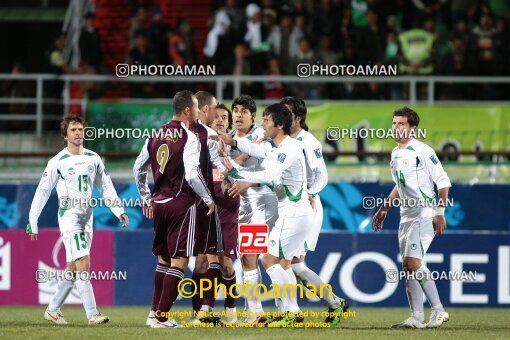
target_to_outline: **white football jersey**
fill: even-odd
[[[322,144],[317,140],[313,134],[305,130],[301,130],[295,139],[303,143],[303,144],[307,173],[307,185],[309,193],[314,195],[320,192],[328,183],[328,177],[327,168],[322,153]]]
[[[279,210],[290,205],[296,205],[304,203],[309,205],[308,198],[308,194],[306,186],[307,180],[306,168],[302,142],[287,136],[278,147],[272,148],[259,167],[250,169],[245,169],[239,166],[239,170],[233,169],[229,175],[232,179],[258,183],[263,183],[274,187],[274,191],[278,199],[278,206]],[[259,150],[264,146],[251,143],[242,143],[237,146],[244,151],[250,151],[243,149],[246,147],[252,150]]]
[[[69,215],[75,215],[72,220],[81,222],[68,224],[64,223],[59,225],[61,233],[78,230],[92,232],[92,207],[86,204],[91,199],[94,186],[98,187],[106,203],[111,204],[110,209],[117,217],[126,212],[121,206],[115,189],[104,165],[98,154],[85,148],[82,155],[73,155],[65,148],[48,162],[34,196],[29,215],[29,225],[27,229],[32,233],[38,233],[38,219],[55,186],[59,200],[59,220]]]
[[[260,185],[262,186],[249,188],[239,196],[241,197],[240,204],[240,210],[251,211],[260,205],[260,202],[265,201],[266,197],[270,200],[275,200],[273,191],[266,185]],[[250,144],[256,137],[258,141],[264,138],[264,130],[256,125],[254,124],[247,136],[239,137],[236,132],[231,134],[236,141],[245,141]],[[250,156],[243,165],[244,168],[249,169],[254,169],[259,167],[264,159],[265,155],[261,157]],[[232,149],[231,147],[229,155],[231,159],[235,159],[243,152],[238,149]],[[267,148],[270,149],[269,145]]]
[[[451,182],[443,168],[434,151],[431,147],[420,141],[412,139],[405,148],[401,149],[395,147],[392,152],[390,165],[391,169],[392,177],[397,186],[399,195],[403,202],[431,202],[435,199],[434,186],[435,182],[438,190],[447,187],[451,187]],[[424,218],[429,218],[433,217],[434,209],[431,205],[423,204],[416,206],[410,206],[413,204],[401,204],[400,209],[401,223],[417,217]]]

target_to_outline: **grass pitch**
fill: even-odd
[[[148,309],[143,307],[103,307],[99,310],[110,317],[110,323],[105,325],[88,326],[83,309],[79,307],[69,307],[65,306],[62,310],[69,325],[65,326],[54,325],[43,318],[45,307],[4,307],[0,308],[0,338],[7,339],[53,339],[66,338],[73,339],[92,338],[121,339],[184,338],[188,340],[209,338],[218,339],[279,339],[293,337],[318,340],[342,337],[346,339],[416,339],[444,338],[463,339],[508,339],[510,332],[510,309],[460,308],[449,308],[450,321],[438,329],[408,330],[389,329],[391,324],[399,322],[409,316],[409,310],[405,308],[351,308],[357,315],[343,319],[340,325],[334,329],[309,328],[303,329],[231,328],[156,329],[150,329],[145,325]],[[305,321],[323,321],[322,317],[314,319],[308,317]],[[325,309],[314,308],[307,311],[321,312]],[[186,312],[190,309],[177,308],[176,311]]]

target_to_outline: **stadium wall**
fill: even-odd
[[[394,276],[400,266],[396,232],[391,231],[378,234],[322,233],[319,240],[319,248],[307,257],[307,264],[321,276],[324,281],[330,283],[335,291],[349,300],[352,306],[407,306],[404,280],[395,280]],[[447,306],[508,307],[510,303],[510,234],[501,232],[485,233],[481,232],[445,234],[435,239],[425,259],[431,271],[459,273],[463,271],[473,280],[458,281],[441,279],[436,282],[443,303]],[[151,230],[123,231],[98,230],[94,234],[92,252],[92,267],[95,272],[112,272],[118,274],[114,280],[94,280],[94,288],[97,302],[101,305],[150,305],[153,279],[156,260],[151,254],[152,236]],[[56,287],[56,281],[41,282],[40,271],[59,270],[65,268],[65,251],[60,240],[58,229],[41,230],[38,241],[30,241],[23,230],[0,230],[0,305],[46,305]],[[77,293],[74,289],[66,303],[78,304],[80,300]],[[304,306],[314,302],[303,299],[299,303]],[[189,301],[179,300],[178,305],[190,305]],[[264,272],[264,284],[269,285],[269,279]],[[186,276],[191,277],[191,270],[187,270]],[[273,306],[273,302],[267,301],[266,306]],[[239,301],[237,306],[244,306],[243,301]],[[218,301],[217,306],[222,307],[222,301]],[[236,270],[240,273],[239,262]]]
[[[446,218],[448,222],[448,228],[449,232],[482,230],[503,231],[510,231],[510,184],[493,185],[489,184],[470,185],[466,184],[454,184],[449,193],[452,205],[446,210]],[[320,194],[324,209],[323,230],[344,230],[354,233],[371,233],[371,217],[376,211],[369,205],[374,203],[376,198],[386,197],[392,188],[394,184],[362,183],[352,183],[342,182],[328,184]],[[13,185],[0,185],[0,229],[25,228],[33,196],[37,186],[33,184]],[[94,210],[94,228],[99,229],[116,229],[121,225],[108,208],[96,206]],[[40,228],[57,226],[58,201],[54,191],[40,216],[39,223]],[[153,222],[143,217],[140,206],[134,206],[126,209],[130,217],[130,229],[152,229]],[[115,183],[119,197],[129,203],[135,203],[139,195],[135,182],[125,184]],[[398,230],[399,216],[398,209],[392,209],[385,223],[385,229]],[[100,197],[99,191],[94,188],[94,197]]]

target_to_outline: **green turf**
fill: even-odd
[[[104,307],[100,310],[112,320],[108,325],[91,326],[87,325],[83,309],[78,307],[64,307],[63,311],[69,326],[57,326],[50,323],[43,318],[44,307],[4,307],[0,307],[0,338],[5,339],[19,338],[28,339],[36,338],[57,339],[61,338],[72,339],[92,338],[129,339],[171,338],[201,339],[205,338],[220,339],[228,338],[237,339],[279,339],[293,337],[305,338],[322,339],[343,337],[345,339],[378,339],[382,338],[391,339],[451,338],[456,339],[508,339],[510,332],[510,309],[449,308],[450,321],[438,329],[408,330],[389,329],[390,324],[402,321],[409,313],[407,308],[352,308],[356,313],[356,317],[345,318],[337,329],[251,329],[246,328],[238,329],[215,328],[211,329],[151,329],[145,326],[147,308],[137,307]],[[321,312],[321,309],[314,308],[307,311]],[[309,317],[306,321],[311,321]]]

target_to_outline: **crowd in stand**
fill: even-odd
[[[167,26],[159,6],[134,8],[129,31],[129,49],[125,59],[126,63],[180,65],[215,64],[217,75],[296,75],[297,64],[342,65],[398,65],[398,75],[510,76],[510,0],[262,0],[258,1],[226,0],[213,0],[209,32],[203,37],[205,44],[203,50],[197,50],[191,26],[186,18],[181,18],[174,27]],[[269,99],[292,95],[310,99],[344,99],[348,100],[409,99],[407,84],[355,83],[326,83],[314,84],[301,82],[287,83],[269,81],[264,83],[242,83],[242,91],[255,97]],[[103,63],[100,36],[95,26],[93,13],[85,16],[79,42],[81,58],[80,69],[73,69],[67,65],[62,54],[65,36],[59,34],[45,54],[45,72],[57,74],[73,73],[92,74],[110,73]],[[510,84],[456,84],[438,84],[435,89],[436,99],[510,100]],[[129,97],[166,97],[169,92],[168,84],[153,84],[149,83],[130,83]],[[100,98],[105,92],[105,83],[82,82],[81,87],[82,96],[91,99]],[[4,95],[34,93],[21,82],[5,82],[1,89]],[[61,98],[63,82],[55,82],[45,85],[45,98]],[[418,86],[418,97],[426,99],[427,86]],[[16,64],[12,73],[19,73],[24,67]],[[232,87],[227,87],[224,92],[225,96],[232,95]],[[182,89],[178,83],[169,91]]]
[[[315,1],[297,0],[292,1],[264,0],[243,5],[237,0],[218,1],[211,29],[207,37],[204,53],[220,74],[281,74],[295,75],[297,65],[302,63],[332,65],[338,64],[367,65],[389,64],[398,65],[399,75],[474,75],[501,76],[510,74],[509,64],[505,62],[510,56],[510,2],[503,0],[328,0]],[[269,83],[244,85],[250,92],[266,98],[277,97],[289,92],[306,98],[361,99],[403,99],[406,95],[406,88],[399,85],[382,86],[376,83],[366,84],[290,85]],[[504,86],[443,85],[436,92],[439,99],[460,99],[464,98],[493,99],[502,97]]]

